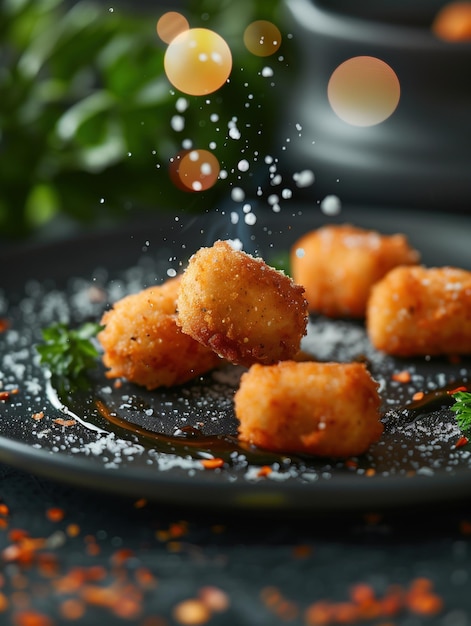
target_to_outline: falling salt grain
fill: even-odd
[[[180,113],[182,113],[188,108],[189,104],[188,100],[185,97],[181,97],[177,99],[175,106],[176,110]]]
[[[229,137],[232,139],[236,140],[240,139],[241,135],[240,131],[235,127],[229,129]]]
[[[302,188],[307,187],[313,184],[315,179],[314,174],[311,170],[304,170],[293,175],[293,180],[294,180],[298,188]]]
[[[248,171],[250,166],[248,161],[246,159],[242,159],[244,160],[239,161],[238,166],[239,171],[245,172]]]
[[[184,130],[185,126],[185,120],[182,116],[178,115],[176,115],[171,118],[170,124],[173,130],[177,132],[180,132]]]
[[[237,250],[242,250],[243,248],[243,244],[241,240],[237,238],[236,239],[232,239],[228,240],[229,245],[234,249]]]
[[[231,197],[233,201],[238,202],[242,202],[245,198],[245,193],[243,189],[239,187],[234,187],[231,192]]]
[[[341,208],[341,202],[339,198],[335,195],[328,195],[320,202],[320,208],[322,212],[326,215],[331,216],[340,214]]]
[[[272,77],[274,74],[273,69],[270,67],[266,66],[262,69],[261,74],[264,77]]]

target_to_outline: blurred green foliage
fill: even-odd
[[[216,145],[214,152],[227,172],[233,172],[241,155],[270,149],[277,99],[267,91],[267,81],[259,74],[266,61],[250,54],[243,48],[243,30],[254,18],[277,19],[278,0],[190,0],[184,12],[192,27],[203,26],[215,30],[227,40],[233,55],[233,70],[229,83],[206,98],[186,97],[189,102],[183,133],[172,130],[170,122],[180,93],[175,93],[164,74],[163,63],[165,47],[156,34],[155,25],[164,10],[155,5],[152,14],[123,5],[87,0],[70,3],[59,0],[2,0],[0,12],[0,236],[23,238],[45,227],[60,215],[80,224],[90,224],[119,218],[136,209],[204,211],[229,192],[230,179],[202,194],[181,192],[169,181],[168,162],[181,148],[183,139],[190,138],[195,147],[207,148],[213,140]],[[243,129],[243,144],[227,141],[227,127],[234,115]],[[209,118],[214,112],[219,115],[219,132]],[[253,105],[246,103],[249,88]]]

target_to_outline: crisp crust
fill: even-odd
[[[450,267],[428,268],[421,266],[396,268],[386,275],[373,289],[368,303],[367,316],[367,331],[372,344],[379,350],[398,356],[467,354],[471,354],[471,272],[462,269]]]
[[[130,381],[150,389],[183,384],[189,380],[208,371],[221,363],[220,358],[212,351],[182,332],[176,323],[176,301],[181,278],[177,277],[169,280],[162,285],[148,288],[138,293],[127,296],[114,304],[112,309],[104,313],[101,322],[106,328],[97,336],[104,350],[103,363],[108,369],[106,375],[110,378],[123,377]]]
[[[364,365],[359,363],[325,363],[285,361],[276,365],[266,367],[254,364],[242,377],[240,386],[235,395],[235,411],[240,423],[238,436],[241,440],[270,450],[331,457],[347,457],[361,454],[380,438],[384,429],[379,416],[380,399],[378,393],[378,384],[374,381]]]
[[[178,313],[177,322],[184,332],[232,363],[248,366],[256,362],[268,364],[294,357],[299,350],[301,339],[306,332],[307,318],[307,305],[302,287],[294,283],[289,277],[269,266],[262,260],[231,247],[228,242],[218,241],[212,247],[202,248],[193,255],[183,275],[177,303]]]
[[[333,317],[346,317],[361,318],[365,316],[367,300],[372,286],[394,267],[401,265],[418,264],[420,259],[419,253],[410,246],[405,236],[401,234],[384,235],[372,230],[366,230],[347,224],[341,225],[329,225],[307,233],[291,247],[291,267],[294,280],[305,287],[310,311]]]

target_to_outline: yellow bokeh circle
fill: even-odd
[[[263,57],[272,55],[280,48],[282,36],[280,31],[276,25],[266,20],[258,20],[253,22],[245,29],[243,38],[244,44],[249,51],[254,55]]]
[[[170,162],[170,175],[171,179],[177,187],[185,191],[199,192],[207,190],[214,186],[218,178],[220,171],[220,165],[216,156],[207,150],[202,149],[183,150]]]
[[[390,117],[397,107],[400,97],[400,85],[398,77],[392,68],[385,62],[375,57],[367,56],[359,56],[347,60],[337,67],[331,76],[328,85],[327,94],[330,105],[338,117],[350,125],[364,127],[376,125]]]
[[[448,42],[471,41],[471,2],[461,1],[446,3],[436,15],[432,25],[432,30],[436,36]]]
[[[213,31],[203,28],[193,28],[182,32],[171,41],[167,48],[164,59],[164,66],[167,77],[175,88],[189,95],[205,95],[213,92],[220,88],[227,80],[232,68],[232,56],[229,46],[222,37]]]
[[[179,34],[189,29],[189,23],[185,16],[177,12],[169,11],[161,16],[156,25],[156,31],[161,40],[168,44]]]

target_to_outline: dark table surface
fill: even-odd
[[[246,624],[255,625],[343,623],[462,626],[469,623],[471,611],[470,595],[471,507],[467,501],[459,505],[406,510],[364,511],[309,516],[305,518],[230,514],[218,512],[217,502],[211,510],[169,506],[145,500],[112,496],[49,480],[0,464],[0,544],[2,563],[0,578],[0,623],[27,626],[70,624],[135,624],[141,626],[168,626],[182,624]],[[352,614],[352,596],[362,609]]]
[[[14,467],[0,463],[0,623],[16,626],[101,625],[173,626],[207,624],[260,626],[338,624],[465,626],[471,623],[471,503],[465,498],[447,503],[439,493],[432,504],[419,506],[396,506],[377,511],[372,507],[322,513],[311,510],[307,515],[224,511],[217,503],[198,507],[183,502],[179,505],[108,493],[64,483],[61,476],[35,474],[35,469],[25,464]]]

